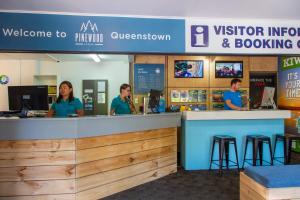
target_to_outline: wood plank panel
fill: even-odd
[[[75,200],[75,194],[63,194],[61,195],[44,195],[28,196],[23,196],[7,197],[0,197],[0,200]]]
[[[244,88],[249,88],[249,57],[247,56],[215,56],[217,57],[211,56],[210,67],[210,87],[213,88],[219,88],[223,87],[226,88],[230,88],[230,83],[232,79],[228,78],[215,78],[215,61],[243,61],[243,78],[240,79],[242,80],[241,87]]]
[[[76,142],[76,149],[79,150],[90,148],[100,147],[101,146],[105,146],[123,143],[145,140],[162,137],[173,135],[175,135],[176,131],[177,128],[166,128],[162,129],[158,129],[146,131],[139,132],[125,133],[121,134],[111,135],[96,137],[85,138],[77,139]]]
[[[96,200],[127,189],[152,181],[164,176],[177,172],[177,165],[175,164],[173,165],[172,165],[154,170],[135,176],[115,182],[98,187],[88,190],[80,192],[76,194],[76,199],[79,200]]]
[[[162,158],[145,162],[138,164],[109,171],[77,179],[76,182],[76,191],[79,192],[85,190],[90,189],[113,182],[126,178],[140,174],[163,167],[176,164],[177,162],[177,156],[175,153],[171,156]]]
[[[192,88],[205,87],[209,87],[209,82],[210,60],[208,56],[168,56],[168,72],[167,87],[180,88]],[[174,71],[175,61],[178,60],[202,60],[204,61],[204,65],[203,78],[188,78],[190,79],[184,78],[175,78]]]
[[[82,163],[102,159],[123,155],[134,153],[147,150],[158,148],[166,146],[170,146],[176,144],[177,138],[176,136],[169,136],[165,137],[154,139],[147,140],[128,143],[114,145],[101,147],[94,148],[90,149],[80,150],[76,152],[76,162],[78,163]]]
[[[66,139],[62,140],[32,140],[12,141],[0,141],[0,152],[26,152],[47,151],[62,151],[75,150],[75,139]]]
[[[240,199],[243,200],[263,200],[268,199],[272,200],[291,199],[300,199],[300,187],[277,188],[266,188],[251,178],[247,176],[243,173],[242,175],[241,173],[240,188]]]
[[[276,56],[251,56],[250,58],[249,56],[249,61],[250,71],[253,72],[277,72],[278,70],[278,57]]]
[[[280,199],[300,199],[300,187],[289,187],[285,188],[268,188],[268,198],[271,199],[277,200]]]
[[[22,167],[18,167],[0,168],[0,182],[9,181],[15,181],[42,180],[47,180],[64,179],[68,179],[75,178],[75,165],[64,165],[60,166],[40,166],[30,167],[26,166]]]
[[[75,193],[75,179],[72,179],[68,180],[62,180],[40,181],[32,181],[10,182],[0,182],[0,196],[9,196],[28,195],[52,194],[50,195],[58,194],[62,194]]]
[[[265,198],[263,197],[247,185],[245,184],[241,184],[240,187],[240,200],[265,200]]]
[[[166,56],[160,55],[135,55],[135,59],[134,61],[135,63],[152,64],[165,64],[166,58]]]
[[[57,152],[40,152],[12,153],[0,153],[0,167],[9,167],[24,166],[28,166],[49,165],[62,165],[75,164],[75,151],[61,151]]]
[[[155,159],[172,155],[177,152],[176,144],[171,146],[169,146],[155,149],[136,153],[132,154],[124,155],[116,157],[105,159],[95,161],[86,163],[83,163],[76,166],[76,176],[77,178],[94,174],[111,170],[116,169],[127,166],[136,164]]]
[[[273,200],[284,199],[294,199],[292,200],[300,199],[300,187],[288,187],[286,188],[268,188],[268,198]]]
[[[248,192],[252,193],[254,192],[256,193],[264,199],[266,198],[267,194],[266,188],[256,182],[252,179],[250,178],[242,172],[240,174],[240,187],[242,187],[249,191]]]

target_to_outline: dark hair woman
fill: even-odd
[[[73,92],[73,88],[72,84],[68,81],[64,81],[60,84],[59,89],[59,95],[56,102],[52,104],[51,108],[46,116],[51,117],[53,116],[58,117],[67,117],[73,115],[83,116],[83,108],[82,104],[79,99],[74,97]]]
[[[122,84],[120,87],[120,94],[116,97],[113,100],[111,104],[111,109],[110,113],[111,115],[118,114],[131,114],[134,112],[136,112],[135,109],[134,105],[131,99],[131,86],[128,84]]]

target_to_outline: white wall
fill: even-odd
[[[129,83],[129,63],[124,61],[110,61],[98,63],[92,62],[62,62],[58,63],[50,61],[22,60],[0,60],[0,75],[4,74],[9,76],[10,80],[9,84],[4,86],[0,84],[0,110],[8,110],[8,106],[7,85],[29,85],[33,84],[33,75],[57,75],[59,79],[58,82],[65,80],[69,81],[73,84],[74,90],[74,95],[81,99],[82,93],[82,79],[108,79],[109,103],[109,107],[111,101],[115,96],[119,94],[119,88],[122,83]]]
[[[108,79],[109,102],[117,95],[119,94],[119,88],[122,83],[129,83],[129,63],[122,61],[114,61],[97,63],[93,62],[65,62],[57,63],[46,61],[48,62],[41,62],[40,75],[57,75],[59,78],[58,82],[66,80],[70,81],[73,85],[74,89],[74,95],[81,99],[82,93],[82,80],[87,79]]]
[[[0,85],[0,110],[8,110],[8,103],[7,86],[12,85],[19,85],[20,83],[20,63],[18,60],[12,61],[14,60],[0,60],[0,75],[7,75],[9,78],[10,79],[9,84],[5,85]]]
[[[117,15],[135,15],[161,16],[194,17],[214,18],[219,17],[224,18],[248,18],[293,19],[299,20],[300,18],[299,12],[300,2],[299,0],[253,0],[249,1],[245,0],[208,0],[210,1],[204,0],[153,0],[149,1],[133,0],[119,1],[121,0],[87,0],[83,1],[65,0],[53,0],[49,1],[33,0],[8,0],[0,0],[0,9],[7,10],[16,10],[37,11],[60,12],[83,13],[94,13],[102,15],[104,14]]]

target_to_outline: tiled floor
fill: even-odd
[[[111,196],[104,199],[107,200],[239,200],[239,176],[236,170],[232,171],[225,172],[221,177],[217,175],[216,171],[208,172],[210,171],[185,171],[179,168],[177,173],[168,176],[160,179],[131,189]],[[300,154],[293,154],[292,157],[293,163],[300,163]]]

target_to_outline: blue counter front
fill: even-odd
[[[290,111],[282,111],[276,110],[274,111],[218,111],[196,112],[184,112],[182,120],[182,127],[181,160],[181,164],[185,170],[204,170],[209,168],[209,164],[211,152],[211,148],[212,140],[214,135],[224,135],[224,134],[236,137],[239,163],[241,167],[242,165],[245,143],[245,136],[250,134],[257,135],[265,135],[271,137],[274,142],[274,134],[284,134],[284,118],[290,118]],[[276,156],[283,156],[283,144],[278,144],[276,148]],[[270,154],[266,145],[264,148],[264,160],[269,161],[270,159]],[[230,160],[235,161],[233,146],[230,146]],[[252,145],[248,145],[247,158],[251,158],[252,152]],[[216,144],[214,156],[216,160],[218,154],[218,148]],[[213,165],[213,169],[219,166]]]

